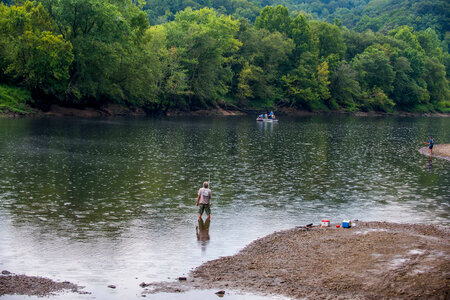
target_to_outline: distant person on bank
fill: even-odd
[[[197,206],[199,206],[198,215],[198,219],[201,219],[202,217],[203,212],[205,212],[209,221],[211,213],[210,208],[210,201],[212,194],[211,190],[209,188],[209,183],[204,181],[203,186],[203,187],[199,189],[198,193],[197,202]]]
[[[432,152],[434,144],[434,140],[430,135],[429,140],[428,142],[423,142],[428,145],[428,149],[430,150],[430,157],[432,154]]]

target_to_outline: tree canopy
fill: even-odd
[[[14,87],[30,93],[35,105],[54,103],[81,106],[94,106],[106,103],[116,103],[141,107],[150,111],[164,111],[172,108],[189,110],[214,107],[222,105],[254,109],[286,106],[312,110],[373,110],[390,112],[396,110],[427,112],[437,111],[450,112],[448,73],[450,61],[448,50],[449,33],[443,34],[445,14],[434,9],[445,8],[445,3],[438,1],[427,6],[420,1],[409,10],[424,12],[419,16],[428,20],[428,26],[424,26],[422,21],[378,23],[372,18],[383,18],[388,12],[385,1],[355,1],[353,6],[378,13],[366,15],[373,19],[354,21],[351,29],[346,18],[334,19],[329,23],[324,8],[328,8],[328,15],[346,15],[329,2],[295,1],[277,1],[286,5],[266,6],[262,8],[264,1],[227,0],[217,1],[192,1],[74,0],[17,1],[4,1],[0,6],[0,84],[9,95]],[[321,11],[311,9],[314,4]],[[288,8],[309,11],[293,11]],[[393,7],[402,12],[400,6]]]

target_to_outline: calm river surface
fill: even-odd
[[[428,158],[417,151],[430,133],[437,143],[450,143],[450,118],[393,117],[309,116],[294,118],[282,118],[279,124],[257,123],[253,117],[143,119],[113,119],[91,120],[63,118],[45,119],[0,119],[0,269],[22,274],[43,276],[62,281],[67,280],[84,286],[92,295],[67,295],[54,297],[58,299],[124,299],[141,298],[139,283],[167,280],[172,281],[204,262],[222,256],[234,254],[255,239],[276,231],[310,223],[318,224],[323,217],[335,222],[349,219],[450,224],[450,161],[434,158],[431,165]],[[208,230],[203,223],[197,239],[196,194],[202,183],[210,178],[213,193],[212,219]],[[115,290],[107,288],[110,283],[118,286]]]

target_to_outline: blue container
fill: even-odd
[[[351,221],[347,220],[344,220],[342,223],[342,227],[345,228],[351,228]]]

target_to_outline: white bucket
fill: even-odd
[[[330,227],[330,220],[323,219],[321,222],[321,227]]]

